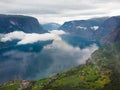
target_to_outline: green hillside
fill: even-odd
[[[28,84],[28,88],[22,90],[120,90],[120,68],[119,70],[120,64],[120,43],[116,43],[108,47],[101,48],[92,54],[91,59],[87,60],[86,63],[86,64],[78,66],[69,70],[68,71],[59,73],[51,77],[47,78],[37,81],[31,81],[29,86]],[[16,82],[12,83],[11,83],[3,85],[0,88],[0,90],[17,90],[16,87],[19,88],[20,81],[18,84],[18,82],[14,83]],[[8,89],[6,88],[11,87]]]

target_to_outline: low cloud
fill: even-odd
[[[4,77],[0,79],[0,82],[3,81],[11,80],[16,79],[21,79],[36,80],[47,77],[56,73],[63,71],[65,71],[71,68],[81,64],[84,64],[89,57],[90,59],[91,54],[96,50],[99,48],[94,44],[87,47],[83,49],[81,49],[78,47],[74,47],[65,42],[61,39],[55,39],[52,44],[43,47],[42,51],[36,53],[32,52],[27,52],[16,50],[13,49],[2,54],[0,56],[2,59],[0,63],[0,76],[2,76]],[[31,73],[28,72],[32,71],[31,72]]]
[[[62,55],[58,53],[51,53],[54,55],[53,58],[55,55],[56,59],[58,59],[56,58],[61,59],[62,56],[62,58],[65,57],[66,59],[66,56],[70,58],[69,59],[75,58],[72,60],[75,60],[76,63],[81,64],[85,63],[85,62],[89,57],[90,59],[91,54],[96,50],[98,49],[98,46],[95,44],[93,44],[87,47],[82,49],[78,47],[74,47],[67,43],[61,39],[62,40],[53,40],[55,41],[51,44],[44,47],[43,50],[48,50],[48,51],[52,50],[56,50],[56,52],[62,52]]]
[[[1,39],[0,40],[1,42],[5,42],[15,40],[15,39],[19,40],[24,39],[24,38],[26,34],[24,32],[20,31],[16,31],[6,34],[2,35]]]
[[[19,48],[13,48],[10,50],[9,49],[1,54],[0,55],[0,78],[1,76],[0,81],[1,82],[9,80],[21,78],[19,79],[37,80],[52,75],[59,72],[64,71],[75,66],[85,63],[88,58],[90,58],[91,54],[96,50],[98,49],[98,45],[94,44],[82,49],[78,47],[75,47],[69,44],[60,38],[62,37],[58,36],[62,34],[66,34],[64,31],[60,30],[61,31],[53,30],[55,31],[50,31],[50,33],[42,34],[36,34],[34,33],[30,34],[22,32],[18,32],[18,31],[3,35],[2,41],[6,42],[7,41],[11,41],[15,39],[19,39],[21,41],[17,42],[20,44],[24,44],[22,48],[28,47],[29,46],[25,44],[32,43],[43,40],[48,40],[53,39],[54,41],[50,44],[45,45],[41,46],[43,47],[39,52],[29,51],[25,51],[21,49],[18,49],[22,46],[17,46]],[[39,48],[35,46],[34,50],[35,48],[35,50]],[[22,36],[18,38],[17,38],[20,34]],[[40,43],[36,44],[40,47]],[[31,45],[30,48],[34,47],[34,46]]]
[[[75,66],[82,64],[84,64],[88,58],[90,58],[92,53],[99,48],[98,47],[96,44],[94,44],[89,46],[83,49],[81,49],[78,47],[74,47],[62,40],[53,40],[55,41],[51,44],[46,46],[45,45],[42,51],[41,52],[42,55],[47,55],[47,57],[51,58],[53,60],[49,68],[44,71],[44,76],[47,76],[52,75],[58,72],[60,72],[64,70],[66,70]],[[36,75],[36,79],[39,79],[39,76],[41,76],[41,73],[37,73]],[[49,52],[49,56],[48,54]]]
[[[50,40],[59,39],[59,35],[64,34],[65,34],[65,32],[61,30],[52,30],[54,31],[50,31],[49,33],[40,34],[34,33],[25,33],[21,31],[16,31],[3,35],[2,36],[0,40],[1,42],[5,42],[15,40],[21,40],[17,43],[18,45],[25,44],[30,44],[40,41],[45,41]]]
[[[50,31],[50,33],[58,35],[67,34],[62,30],[54,30]]]

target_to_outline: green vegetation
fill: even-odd
[[[13,80],[15,81],[11,81],[6,83],[2,86],[1,85],[0,90],[17,90],[19,87],[19,81],[17,80]]]
[[[62,72],[55,75],[51,77],[50,77],[40,80],[32,82],[32,87],[28,89],[31,90],[120,90],[120,69],[119,71],[120,63],[120,43],[118,43],[111,45],[112,46],[102,48],[98,50],[92,54],[91,59],[87,60],[86,63],[87,64],[81,65],[79,66],[71,69],[65,72]],[[18,88],[18,83],[16,82],[17,83],[6,84],[1,87],[0,86],[0,90],[18,90],[15,88]]]

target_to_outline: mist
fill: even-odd
[[[21,40],[17,43],[18,45],[25,44],[30,44],[40,41],[44,41],[53,40],[59,38],[59,35],[65,34],[65,32],[61,30],[52,30],[54,31],[50,31],[49,33],[40,34],[34,33],[25,33],[22,31],[16,31],[6,34],[0,35],[1,38],[0,39],[1,42],[4,42],[16,40]]]
[[[18,40],[16,45],[14,46],[2,49],[0,50],[5,51],[0,54],[0,82],[4,82],[9,80],[18,79],[36,80],[44,78],[50,76],[59,72],[62,72],[80,64],[84,64],[89,57],[90,59],[91,54],[96,50],[98,49],[98,46],[96,44],[92,44],[84,48],[80,48],[79,46],[73,46],[65,41],[61,38],[61,35],[66,34],[68,34],[61,30],[59,31],[55,30],[51,31],[51,32],[43,34],[30,33],[18,32],[14,32],[4,35],[1,36],[1,42],[7,43],[8,42],[12,42],[17,39]],[[48,42],[49,40],[53,40],[52,42]],[[18,37],[18,35],[21,35],[21,37]]]

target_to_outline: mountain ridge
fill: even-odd
[[[6,15],[0,14],[0,33],[5,33],[3,34],[8,33],[18,30],[18,31],[22,31],[28,33],[44,33],[45,31],[39,23],[37,19],[33,17],[29,16],[17,15]]]

